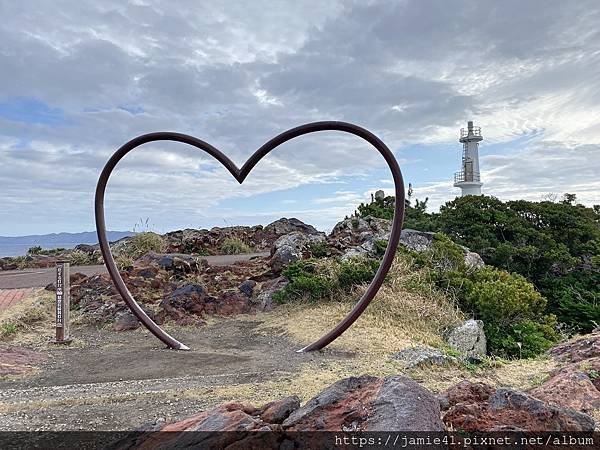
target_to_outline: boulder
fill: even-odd
[[[273,299],[273,295],[277,292],[285,288],[289,284],[289,280],[281,276],[272,280],[266,281],[261,284],[260,289],[256,297],[253,301],[258,306],[259,310],[266,311],[271,310],[274,305]]]
[[[422,346],[409,347],[400,351],[392,356],[392,359],[401,361],[406,369],[410,369],[430,365],[445,365],[454,362],[454,359],[437,349],[429,346],[422,345]]]
[[[254,292],[254,288],[256,287],[257,283],[256,281],[252,280],[246,280],[238,287],[239,291],[249,297],[252,297]]]
[[[468,357],[478,359],[486,355],[487,350],[486,343],[486,337],[484,331],[484,325],[482,321],[470,319],[461,325],[455,328],[449,333],[447,341],[450,346]]]
[[[113,329],[118,332],[136,329],[141,325],[137,318],[133,313],[129,312],[124,312],[117,316],[114,324]]]
[[[434,239],[435,233],[431,232],[425,232],[409,229],[403,229],[401,233],[400,244],[410,250],[418,252],[422,252],[427,251],[430,247]]]
[[[389,377],[384,379],[365,375],[360,377],[352,377],[341,380],[328,387],[300,408],[293,412],[282,424],[283,428],[289,431],[439,431],[445,430],[440,418],[440,408],[438,400],[424,388],[414,381],[400,376]]]
[[[295,218],[282,218],[277,220],[266,226],[265,226],[264,230],[265,232],[280,236],[294,232],[298,232],[308,234],[320,234],[314,227],[303,222]]]
[[[552,348],[548,353],[559,361],[568,362],[577,362],[591,358],[600,357],[600,331],[596,331],[584,336],[576,338]]]
[[[483,260],[479,254],[475,252],[472,252],[467,249],[464,258],[467,268],[472,269],[477,269],[483,267],[485,264]]]
[[[587,359],[585,362],[571,364],[552,373],[550,378],[541,385],[529,391],[532,396],[551,404],[570,408],[587,413],[593,413],[593,411],[600,408],[600,375],[600,357]]]
[[[441,402],[447,410],[443,417],[444,423],[453,430],[478,431],[482,432],[505,431],[593,431],[595,426],[594,420],[586,414],[571,409],[554,406],[537,399],[523,392],[507,388],[500,388],[496,389],[483,384],[474,384],[468,381],[464,381],[446,391]]]
[[[279,237],[272,246],[271,253],[270,266],[274,273],[279,273],[283,268],[291,263],[310,256],[310,246],[316,244],[321,244],[325,243],[325,237],[323,233],[313,234],[308,234],[295,231]]]
[[[368,256],[374,256],[375,241],[389,239],[389,234],[391,227],[391,221],[383,219],[368,216],[366,217],[353,217],[347,218],[335,225],[327,238],[329,247],[336,249],[342,254],[351,248],[367,245],[359,252],[364,253],[365,250],[371,254]]]
[[[281,424],[284,420],[288,418],[290,414],[300,408],[300,399],[296,396],[291,396],[270,403],[264,406],[260,415],[261,418],[264,422],[274,424]]]

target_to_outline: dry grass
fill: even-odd
[[[41,289],[35,291],[29,296],[13,306],[0,312],[0,342],[8,342],[26,346],[30,348],[46,348],[50,346],[55,330],[54,316],[55,312],[55,294]],[[80,340],[74,339],[70,347],[84,345]],[[70,313],[76,318],[77,314]]]
[[[410,269],[407,262],[397,257],[384,284],[375,298],[357,322],[330,346],[333,349],[373,355],[388,355],[414,344],[422,343],[434,346],[443,346],[443,334],[449,328],[462,322],[465,318],[455,305],[446,297],[423,280],[423,274]],[[347,294],[343,294],[331,301],[323,301],[316,303],[296,302],[283,305],[271,314],[263,316],[265,320],[262,328],[271,332],[276,328],[296,341],[307,344],[317,339],[334,326],[349,312],[367,287],[363,286]],[[418,293],[412,286],[420,286]]]
[[[13,306],[0,312],[0,339],[3,341],[12,341],[29,333],[41,322],[47,322],[52,320],[53,306],[53,297],[51,293],[39,290],[33,293]]]

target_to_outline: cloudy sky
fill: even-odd
[[[218,147],[240,165],[265,141],[290,127],[316,120],[345,120],[369,128],[387,143],[399,160],[406,181],[412,183],[416,198],[428,197],[432,210],[459,194],[450,181],[460,165],[459,129],[470,119],[482,127],[484,138],[480,150],[484,193],[504,199],[539,199],[543,194],[572,192],[585,204],[600,203],[600,4],[597,0],[483,1],[479,0],[349,1],[123,1],[0,1],[0,236],[94,229],[93,196],[99,173],[110,155],[127,140],[151,131],[176,131],[194,135]],[[391,176],[377,152],[356,138],[329,132],[292,141],[267,156],[240,188],[224,169],[200,152],[180,144],[149,144],[127,155],[109,181],[106,211],[108,228],[127,231],[143,218],[152,230],[265,223],[282,216],[297,217],[326,230],[377,189],[392,190]]]

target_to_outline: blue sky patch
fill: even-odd
[[[54,108],[37,99],[30,97],[15,97],[0,101],[0,117],[11,121],[32,124],[41,124],[53,126],[63,125],[67,123],[63,111],[59,108]]]

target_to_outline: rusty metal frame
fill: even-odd
[[[405,208],[405,193],[403,179],[400,168],[392,152],[379,138],[365,128],[347,122],[331,121],[322,121],[305,124],[283,132],[263,145],[239,168],[223,153],[211,145],[197,138],[184,134],[172,132],[158,132],[141,135],[131,140],[119,148],[108,161],[102,171],[97,184],[95,196],[95,213],[96,227],[102,255],[109,273],[118,291],[127,305],[143,325],[170,348],[181,350],[190,350],[187,346],[168,334],[145,313],[130,293],[121,276],[112,255],[107,237],[104,210],[104,198],[109,177],[119,161],[129,152],[145,143],[157,141],[172,141],[185,143],[204,151],[220,162],[241,185],[250,172],[262,158],[280,145],[299,136],[320,131],[339,131],[355,135],[370,143],[384,158],[392,174],[395,187],[395,210],[388,244],[379,269],[362,297],[344,319],[329,332],[316,341],[297,351],[304,352],[322,349],[332,342],[354,323],[374,298],[391,266],[399,243]]]

